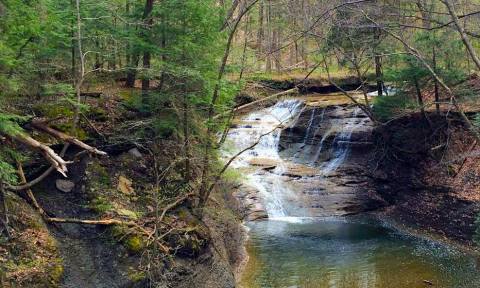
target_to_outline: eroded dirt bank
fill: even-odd
[[[38,212],[28,206],[23,199],[9,195],[9,210],[16,213],[11,222],[13,231],[26,231],[12,235],[14,239],[6,245],[0,242],[0,287],[82,287],[89,288],[112,287],[191,287],[235,287],[236,280],[234,272],[244,257],[242,246],[245,235],[237,217],[228,207],[233,205],[224,190],[227,186],[222,183],[214,194],[202,220],[192,214],[188,201],[171,210],[163,221],[175,229],[164,236],[165,243],[174,248],[167,257],[147,244],[149,240],[133,229],[121,226],[86,225],[55,223],[45,224]],[[51,217],[82,220],[117,219],[136,222],[148,229],[156,215],[151,203],[151,185],[147,163],[152,160],[147,153],[122,148],[105,159],[83,157],[70,166],[70,179],[54,173],[33,190],[38,202]],[[128,189],[120,188],[124,183]]]
[[[400,222],[441,235],[471,246],[475,237],[476,226],[475,222],[480,208],[480,164],[474,152],[476,144],[473,138],[455,114],[448,117],[444,115],[429,114],[430,125],[425,122],[421,115],[412,115],[391,122],[387,125],[376,129],[374,134],[375,156],[370,163],[371,176],[376,186],[376,190],[389,205],[384,211],[384,215]]]

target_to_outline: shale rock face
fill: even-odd
[[[230,136],[235,140],[236,145],[245,146],[250,138],[255,139],[264,131],[269,131],[275,126],[274,119],[270,119],[270,115],[278,114],[290,106],[291,113],[290,118],[281,130],[268,135],[251,151],[242,158],[237,164],[248,176],[245,182],[237,188],[235,195],[243,205],[243,212],[246,220],[257,220],[272,217],[337,216],[363,212],[379,208],[386,203],[375,193],[376,189],[368,168],[374,153],[372,141],[373,124],[365,114],[358,108],[346,105],[310,106],[308,97],[302,107],[289,100],[280,102],[274,106],[254,113],[242,120],[243,122],[233,129]]]
[[[291,177],[305,209],[309,211],[312,216],[321,216],[342,215],[361,212],[375,209],[383,205],[384,201],[377,195],[368,170],[370,160],[373,159],[373,150],[372,138],[373,124],[360,109],[344,105],[319,108],[307,106],[302,112],[295,123],[288,128],[282,131],[279,147],[282,158],[287,159],[299,166],[304,166],[303,170],[316,171],[298,178],[287,171],[284,176]]]

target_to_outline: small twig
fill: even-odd
[[[174,208],[182,203],[190,197],[195,195],[194,191],[189,193],[179,198],[175,201],[164,208],[160,217],[158,220],[158,222],[162,222],[165,216],[168,211]]]

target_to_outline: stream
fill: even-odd
[[[232,167],[242,175],[243,185],[249,192],[240,199],[247,199],[252,215],[269,215],[266,221],[246,221],[249,237],[247,247],[249,259],[242,277],[241,286],[246,288],[263,287],[292,287],[371,288],[430,287],[461,288],[480,287],[477,258],[447,245],[405,234],[390,227],[364,213],[352,213],[364,204],[356,191],[363,181],[353,173],[355,159],[361,161],[362,152],[354,152],[355,138],[369,129],[369,120],[356,108],[331,105],[314,108],[304,99],[285,99],[270,107],[255,111],[243,117],[229,133],[223,152],[225,160],[261,138],[259,144],[239,157],[232,163]],[[301,135],[289,135],[299,120],[305,122]],[[282,144],[282,139],[296,138],[291,145]],[[367,142],[363,138],[356,144]]]

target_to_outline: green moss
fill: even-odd
[[[111,186],[111,179],[109,174],[106,168],[101,165],[96,161],[92,162],[91,163],[89,169],[92,173],[91,178],[92,176],[92,181],[89,182],[93,183],[97,183],[104,187],[109,186]]]
[[[59,104],[61,103],[55,102],[52,102],[48,103],[43,103],[36,105],[35,104],[34,110],[42,116],[53,119],[55,118],[62,117],[69,117],[73,116],[74,113],[70,106]]]
[[[116,238],[121,239],[126,233],[126,228],[120,225],[114,225],[116,226],[112,226],[110,231],[113,237]]]
[[[112,204],[106,199],[100,196],[100,197],[95,198],[91,203],[90,208],[98,213],[105,213],[113,209],[114,208]]]
[[[56,265],[54,265],[49,274],[50,278],[50,282],[52,285],[56,285],[60,282],[64,272],[63,261],[60,259],[58,259],[54,262],[56,262]]]
[[[89,109],[86,115],[88,119],[93,119],[97,121],[106,121],[108,120],[108,116],[107,111],[106,111],[100,107],[89,107]]]
[[[128,275],[129,278],[132,282],[137,283],[142,281],[145,280],[146,276],[145,272],[141,271],[138,271],[134,269],[130,269]]]
[[[142,251],[144,249],[145,245],[145,244],[142,237],[138,235],[133,235],[129,237],[124,241],[124,243],[125,247],[132,253],[138,253]]]
[[[140,218],[139,214],[133,211],[126,209],[119,209],[115,211],[120,215],[128,218],[134,220],[136,220]]]
[[[89,139],[88,138],[88,133],[84,130],[80,128],[76,128],[72,133],[72,123],[61,123],[63,124],[59,124],[53,125],[53,128],[63,132],[74,136],[81,140]]]
[[[130,253],[138,254],[144,250],[146,244],[143,237],[137,234],[129,235],[128,233],[130,232],[128,228],[124,226],[118,225],[114,225],[116,226],[111,227],[110,233],[112,234],[113,238],[117,239],[117,241],[121,243]]]

